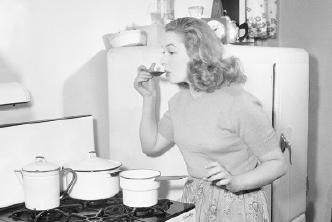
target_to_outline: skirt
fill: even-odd
[[[187,203],[191,203],[195,204],[196,214],[196,221],[199,222],[269,222],[269,216],[266,197],[265,193],[261,188],[254,191],[237,193],[237,194],[231,192],[214,185],[211,182],[196,178],[189,178],[184,187],[183,195],[181,201]]]

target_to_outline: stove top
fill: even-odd
[[[177,202],[166,199],[162,199],[154,206],[146,208],[132,208],[124,205],[122,201],[122,192],[111,198],[102,200],[90,201],[79,200],[68,197],[62,199],[59,207],[53,209],[42,211],[36,211],[25,208],[24,204],[20,204],[6,208],[0,210],[0,221],[10,222],[15,221],[42,222],[52,222],[56,221],[63,222],[111,222],[115,221],[146,222],[158,222],[169,221],[178,216],[187,212],[192,213],[188,216],[193,216],[194,205]]]

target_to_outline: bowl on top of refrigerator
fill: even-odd
[[[147,45],[147,33],[143,30],[125,30],[117,33],[111,34],[106,35],[106,38],[110,47],[113,48],[117,47],[134,46],[143,46]]]

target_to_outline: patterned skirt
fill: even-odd
[[[199,222],[269,222],[269,213],[268,213],[266,197],[264,191],[260,189],[254,191],[235,194],[231,192],[213,185],[209,182],[201,179],[193,178],[189,178],[185,184],[182,198],[182,202],[195,204],[196,210],[196,221]]]

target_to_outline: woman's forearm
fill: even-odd
[[[158,122],[156,112],[156,97],[154,96],[150,96],[148,97],[144,97],[143,101],[143,105],[142,116],[140,124],[140,138],[142,147],[142,151],[145,153],[151,153],[154,146],[156,142],[158,129]]]
[[[249,190],[259,188],[263,186],[267,185],[271,183],[276,179],[282,176],[286,173],[287,169],[287,165],[284,159],[276,159],[274,160],[270,160],[262,163],[254,169],[246,173],[234,176],[233,177],[233,182],[234,190],[236,191]]]

